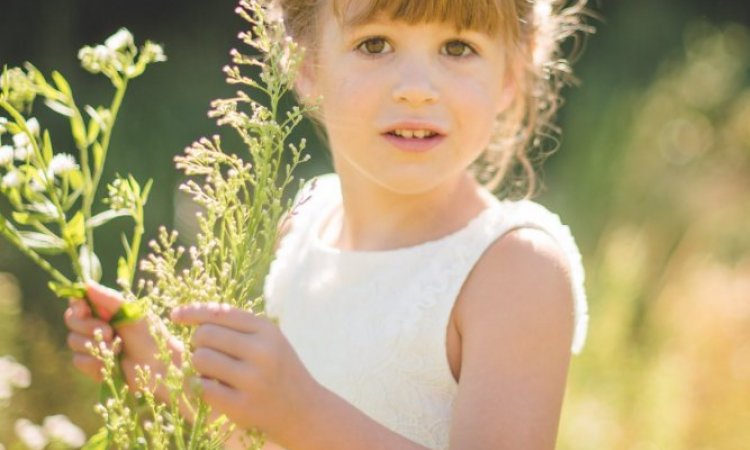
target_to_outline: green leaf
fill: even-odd
[[[87,137],[87,142],[91,143],[95,141],[98,136],[101,129],[98,122],[96,120],[92,119],[89,121]]]
[[[63,298],[76,298],[81,299],[85,298],[86,294],[86,289],[84,285],[80,283],[68,284],[64,284],[52,281],[48,282],[48,286],[58,297]]]
[[[36,232],[24,231],[19,231],[18,234],[23,244],[39,253],[47,254],[51,255],[63,253],[65,249],[65,242],[61,239],[59,237]]]
[[[33,218],[31,214],[14,211],[12,213],[13,220],[19,224],[24,225],[29,225],[33,223],[39,221],[35,218]]]
[[[117,265],[117,277],[118,283],[125,283],[129,284],[131,279],[131,271],[127,259],[123,257],[119,257]]]
[[[57,71],[53,71],[51,75],[54,82],[58,90],[62,93],[67,97],[72,100],[73,95],[70,86],[64,77]]]
[[[153,179],[149,179],[145,185],[141,196],[141,202],[144,206],[147,202],[148,198],[151,188],[153,184]]]
[[[59,220],[60,214],[57,208],[53,203],[48,200],[45,200],[34,203],[28,205],[27,208],[32,214],[38,214],[38,220],[42,222],[47,222]]]
[[[71,126],[71,130],[76,144],[78,148],[84,148],[87,146],[85,126],[82,118],[78,114],[74,114],[70,119]]]
[[[135,197],[140,197],[141,188],[138,182],[131,174],[128,175],[128,180],[131,187],[132,192],[135,194]]]
[[[45,165],[49,165],[49,164],[53,157],[53,150],[50,135],[48,131],[49,130],[45,130],[43,134],[42,154]]]
[[[110,318],[109,324],[113,326],[118,326],[138,321],[144,317],[145,313],[144,307],[141,302],[134,302],[124,303],[116,313]]]
[[[75,246],[82,245],[85,241],[85,226],[83,212],[79,210],[70,221],[65,224],[62,235],[64,240]]]
[[[100,226],[116,218],[120,217],[131,216],[131,212],[127,209],[119,209],[117,210],[108,210],[98,214],[89,219],[87,223],[87,227],[95,228]]]
[[[94,142],[92,145],[92,149],[94,165],[94,170],[100,170],[102,166],[103,162],[103,148],[99,142]]]
[[[101,264],[99,258],[94,252],[89,250],[87,245],[82,245],[79,250],[79,261],[83,274],[84,279],[89,279],[98,282],[101,280],[102,272]]]
[[[92,435],[83,447],[81,447],[81,450],[107,450],[108,438],[108,431],[105,425],[98,430],[96,434]]]
[[[71,187],[74,191],[78,191],[83,187],[84,181],[82,172],[79,170],[75,170],[66,174],[69,183]]]
[[[58,101],[48,99],[43,103],[52,110],[66,117],[72,117],[74,113],[73,109],[62,103]]]

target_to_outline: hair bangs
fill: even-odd
[[[505,0],[366,0],[333,0],[334,14],[341,19],[345,26],[355,26],[364,24],[374,20],[382,14],[392,20],[403,21],[410,24],[438,22],[453,24],[458,31],[471,30],[494,34],[504,25],[513,21],[506,21],[504,11],[508,12],[508,7],[512,7],[514,2]]]

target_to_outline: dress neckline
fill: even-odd
[[[334,211],[342,209],[341,196],[336,193],[328,192],[323,194],[328,196],[326,203],[320,207],[310,224],[311,247],[321,253],[343,257],[384,257],[422,251],[442,245],[458,239],[465,234],[470,234],[471,230],[481,225],[485,220],[499,209],[503,202],[493,197],[491,204],[479,212],[460,228],[437,238],[411,245],[381,250],[344,250],[324,242],[321,238],[324,224],[331,221]]]

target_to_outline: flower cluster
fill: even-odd
[[[78,56],[84,69],[95,74],[102,73],[115,82],[122,77],[134,78],[142,74],[147,64],[166,61],[166,57],[161,46],[150,41],[146,42],[139,52],[135,45],[133,36],[127,29],[121,28],[118,32],[106,39],[104,44],[93,46],[86,46],[80,49]]]
[[[53,415],[44,418],[42,425],[37,425],[27,419],[22,418],[17,420],[14,427],[16,434],[27,449],[34,450],[41,450],[45,448],[57,448],[70,449],[79,448],[85,444],[86,440],[86,436],[82,430],[71,422],[65,415]]]
[[[290,88],[302,53],[293,42],[284,39],[283,25],[279,17],[272,17],[268,1],[242,0],[237,12],[251,24],[251,30],[241,34],[241,39],[250,45],[258,55],[250,57],[232,49],[232,65],[224,69],[229,84],[240,85],[266,97],[264,104],[240,90],[233,98],[214,100],[210,114],[219,124],[232,127],[248,147],[249,161],[224,150],[220,137],[200,138],[175,159],[176,166],[191,178],[180,187],[199,207],[196,245],[185,248],[177,244],[178,234],[162,227],[156,239],[148,243],[152,253],[141,262],[140,269],[150,278],[138,281],[140,300],[151,314],[161,317],[170,335],[189,343],[193,329],[171,323],[167,313],[180,304],[199,302],[222,302],[263,314],[262,284],[273,256],[280,219],[290,206],[289,193],[294,187],[293,170],[303,161],[304,139],[297,145],[287,143],[294,129],[313,106],[284,109],[282,99]],[[158,360],[165,368],[156,373],[147,367],[138,367],[135,394],[146,408],[127,408],[118,390],[109,401],[98,406],[97,411],[105,419],[110,441],[118,447],[159,449],[174,448],[220,449],[233,427],[224,416],[214,420],[206,403],[183,388],[194,374],[189,352],[176,356],[170,352],[164,332],[151,332],[160,348]],[[128,182],[122,178],[109,186],[110,205],[114,208],[126,208],[133,198]],[[249,449],[260,449],[265,441],[262,433],[251,429],[247,434]],[[105,351],[93,349],[105,367],[104,380],[112,379],[112,366]],[[259,82],[242,74],[240,66],[260,68]],[[155,398],[155,384],[170,394],[165,403]],[[125,423],[138,424],[135,431],[123,427]],[[120,388],[111,382],[110,391]],[[130,419],[123,419],[126,412],[130,414]]]
[[[31,375],[28,369],[10,356],[0,357],[0,402],[10,399],[13,393],[13,388],[27,388],[31,383]]]
[[[79,56],[85,69],[106,75],[115,87],[115,94],[109,106],[79,108],[68,83],[60,73],[52,72],[50,82],[34,65],[5,69],[0,80],[0,192],[12,209],[10,216],[0,215],[0,234],[54,277],[50,287],[61,297],[83,297],[81,282],[87,279],[97,279],[102,275],[99,260],[94,251],[94,229],[117,217],[129,215],[135,222],[131,241],[124,240],[126,254],[118,265],[119,278],[128,286],[132,283],[143,227],[143,209],[150,184],[143,189],[131,176],[127,181],[129,199],[125,207],[93,214],[93,204],[102,173],[114,123],[129,81],[143,73],[148,64],[166,60],[161,47],[149,41],[139,50],[135,46],[133,36],[124,27],[106,40],[104,44],[81,49]],[[42,128],[36,117],[29,117],[35,98],[43,98],[46,106],[70,120],[75,150],[70,152],[54,152],[49,131]],[[48,262],[47,255],[66,255],[74,272],[73,280]]]

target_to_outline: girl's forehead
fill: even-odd
[[[392,20],[402,21],[410,24],[425,23],[443,23],[451,25],[459,31],[464,30],[480,31],[489,34],[495,34],[502,28],[506,28],[513,25],[506,18],[513,17],[518,17],[512,9],[515,0],[331,0],[331,6],[333,14],[339,21],[344,28],[357,27],[373,21],[380,17],[385,17]]]

